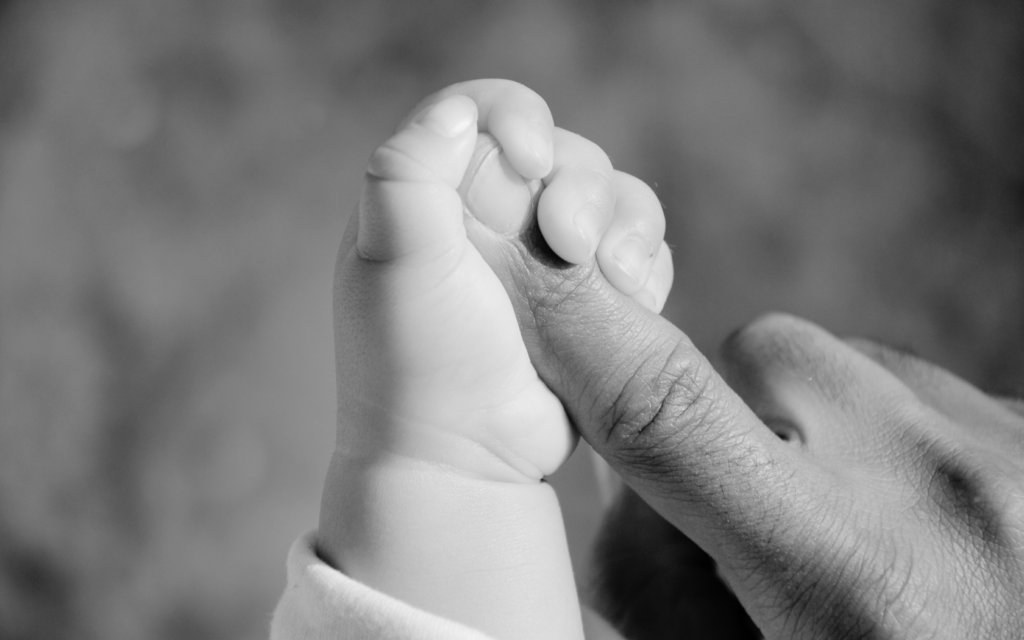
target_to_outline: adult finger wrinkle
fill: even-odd
[[[668,358],[657,357],[652,352],[624,382],[611,404],[613,421],[608,425],[606,443],[614,443],[618,449],[644,445],[645,436],[650,436],[653,431],[676,430],[672,427],[685,416],[689,417],[695,425],[703,422],[703,412],[693,410],[699,403],[702,393],[707,390],[709,372],[693,354],[693,348],[680,340],[672,349]]]
[[[648,354],[625,379],[610,381],[606,397],[598,401],[607,407],[602,420],[597,421],[598,448],[623,462],[633,474],[659,480],[663,485],[667,477],[676,477],[687,468],[680,464],[681,446],[687,444],[688,436],[701,427],[712,410],[704,395],[708,388],[710,371],[693,357],[692,347],[680,343],[672,347],[668,359],[656,352]]]

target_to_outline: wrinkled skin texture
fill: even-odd
[[[470,237],[505,285],[535,368],[564,404],[580,433],[654,511],[708,553],[752,620],[768,638],[1016,638],[1024,635],[1024,420],[1018,403],[991,398],[950,374],[919,359],[864,341],[844,341],[805,321],[782,315],[767,316],[733,335],[722,348],[723,379],[679,329],[615,291],[592,263],[571,267],[552,255],[532,224],[516,238],[501,236],[471,225]],[[648,629],[636,638],[676,637],[680,629]],[[613,548],[606,530],[603,549]],[[612,603],[628,613],[629,602]]]

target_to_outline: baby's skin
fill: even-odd
[[[477,247],[502,247],[495,239],[516,237],[537,229],[556,258],[574,265],[596,260],[602,274],[621,293],[657,313],[664,304],[672,281],[671,255],[664,243],[664,217],[656,195],[641,181],[616,170],[599,146],[554,126],[547,104],[531,90],[510,81],[483,80],[453,85],[425,99],[371,156],[359,205],[342,240],[335,277],[335,329],[338,395],[337,444],[324,488],[317,549],[323,558],[355,579],[413,605],[502,638],[582,638],[583,630],[559,507],[552,488],[543,481],[571,455],[578,438],[562,406],[533,368],[508,293]]]

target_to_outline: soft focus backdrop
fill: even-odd
[[[253,639],[265,637],[270,611],[284,583],[284,555],[294,536],[315,525],[321,481],[333,442],[333,357],[330,290],[335,247],[357,198],[366,157],[419,98],[456,80],[497,76],[520,80],[546,97],[558,123],[600,143],[618,166],[650,182],[666,207],[678,278],[665,313],[710,353],[730,330],[770,309],[797,313],[840,333],[863,334],[908,346],[993,391],[1024,391],[1024,4],[1014,0],[719,0],[715,2],[352,2],[321,0],[0,0],[0,639]],[[577,456],[556,481],[561,490],[580,575],[599,513],[585,458]]]

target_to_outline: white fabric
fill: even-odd
[[[270,640],[489,640],[489,636],[460,624],[418,609],[357,582],[320,560],[316,554],[316,532],[310,532],[296,540],[289,551],[287,565],[288,583],[276,609],[271,625]]]

